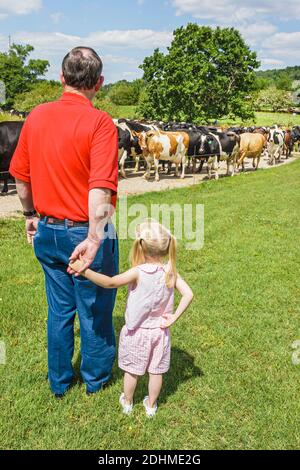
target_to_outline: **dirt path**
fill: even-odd
[[[144,171],[134,174],[132,169],[128,169],[126,173],[128,175],[127,179],[121,179],[119,183],[119,195],[124,195],[141,194],[154,191],[163,191],[171,189],[184,187],[198,184],[207,179],[207,175],[204,168],[203,173],[194,175],[187,173],[185,179],[176,178],[173,174],[169,175],[161,173],[159,182],[155,182],[153,172],[151,175],[151,181],[146,181],[142,176]],[[9,188],[9,193],[5,196],[0,196],[0,218],[20,216],[21,214],[21,206],[14,185],[10,183]],[[287,160],[283,160],[278,166],[287,164],[295,160],[300,157],[300,153],[294,153],[294,156]],[[260,168],[264,169],[273,168],[268,165],[267,158],[261,158]],[[219,173],[221,176],[226,174],[226,164],[222,161]],[[252,163],[250,160],[246,162],[246,171],[252,171]]]

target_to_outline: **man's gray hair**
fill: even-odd
[[[101,75],[103,66],[101,59],[94,49],[87,47],[75,47],[64,58],[62,64],[62,71],[66,85],[70,86],[77,89],[91,89],[95,86]]]

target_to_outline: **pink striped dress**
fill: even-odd
[[[167,288],[165,281],[165,274],[166,266],[147,263],[138,266],[139,276],[138,282],[134,285],[129,285],[125,316],[126,322],[125,326],[122,328],[119,341],[119,367],[123,370],[136,375],[143,375],[147,372],[154,374],[162,374],[168,371],[170,364],[170,336],[169,329],[160,329],[162,315],[166,313],[173,313],[174,295],[174,288]]]

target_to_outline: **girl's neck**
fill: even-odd
[[[163,264],[163,259],[160,257],[153,257],[145,256],[145,263],[152,264],[164,265]]]

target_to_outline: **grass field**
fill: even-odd
[[[235,120],[229,120],[225,118],[220,120],[219,123],[221,125],[227,126],[238,125],[244,125],[271,126],[275,124],[278,124],[286,127],[290,127],[296,125],[300,125],[300,115],[292,116],[294,115],[283,113],[259,112],[255,112],[256,117],[255,120],[251,120],[244,122],[237,119]],[[121,118],[133,119],[137,117],[136,112],[136,106],[116,106],[117,113],[116,118]],[[4,114],[0,114],[0,121],[11,120],[19,120],[19,118],[6,113]]]
[[[165,192],[162,197],[165,204],[182,203],[201,203],[205,205],[205,244],[202,250],[194,252],[184,250],[184,242],[179,243],[178,270],[194,289],[195,299],[190,308],[172,330],[172,368],[166,376],[157,416],[152,420],[146,419],[141,402],[146,390],[146,381],[142,379],[137,391],[136,404],[132,417],[123,416],[117,403],[122,384],[122,375],[115,365],[113,383],[108,389],[91,397],[86,397],[84,385],[77,383],[62,401],[58,401],[51,396],[46,379],[46,306],[42,272],[25,240],[22,220],[0,220],[1,246],[0,273],[0,339],[7,344],[7,364],[0,367],[0,449],[159,449],[295,449],[300,447],[299,425],[300,415],[300,367],[292,364],[292,343],[300,338],[299,263],[300,160],[285,166],[205,183],[197,186]],[[120,289],[114,314],[117,334],[123,325],[126,289]],[[147,204],[163,202],[161,193],[153,193],[132,198],[128,201]],[[126,269],[130,241],[121,241],[121,270]],[[76,351],[74,359],[77,370],[79,362],[79,329],[76,323]]]
[[[7,121],[17,121],[22,120],[22,119],[16,116],[13,116],[8,113],[1,113],[0,116],[0,122]]]
[[[300,125],[300,115],[293,116],[292,114],[284,113],[260,112],[255,112],[255,119],[242,122],[242,121],[237,119],[235,120],[221,119],[219,122],[220,125],[244,125],[271,126],[277,124],[286,127],[291,127],[295,125]]]

